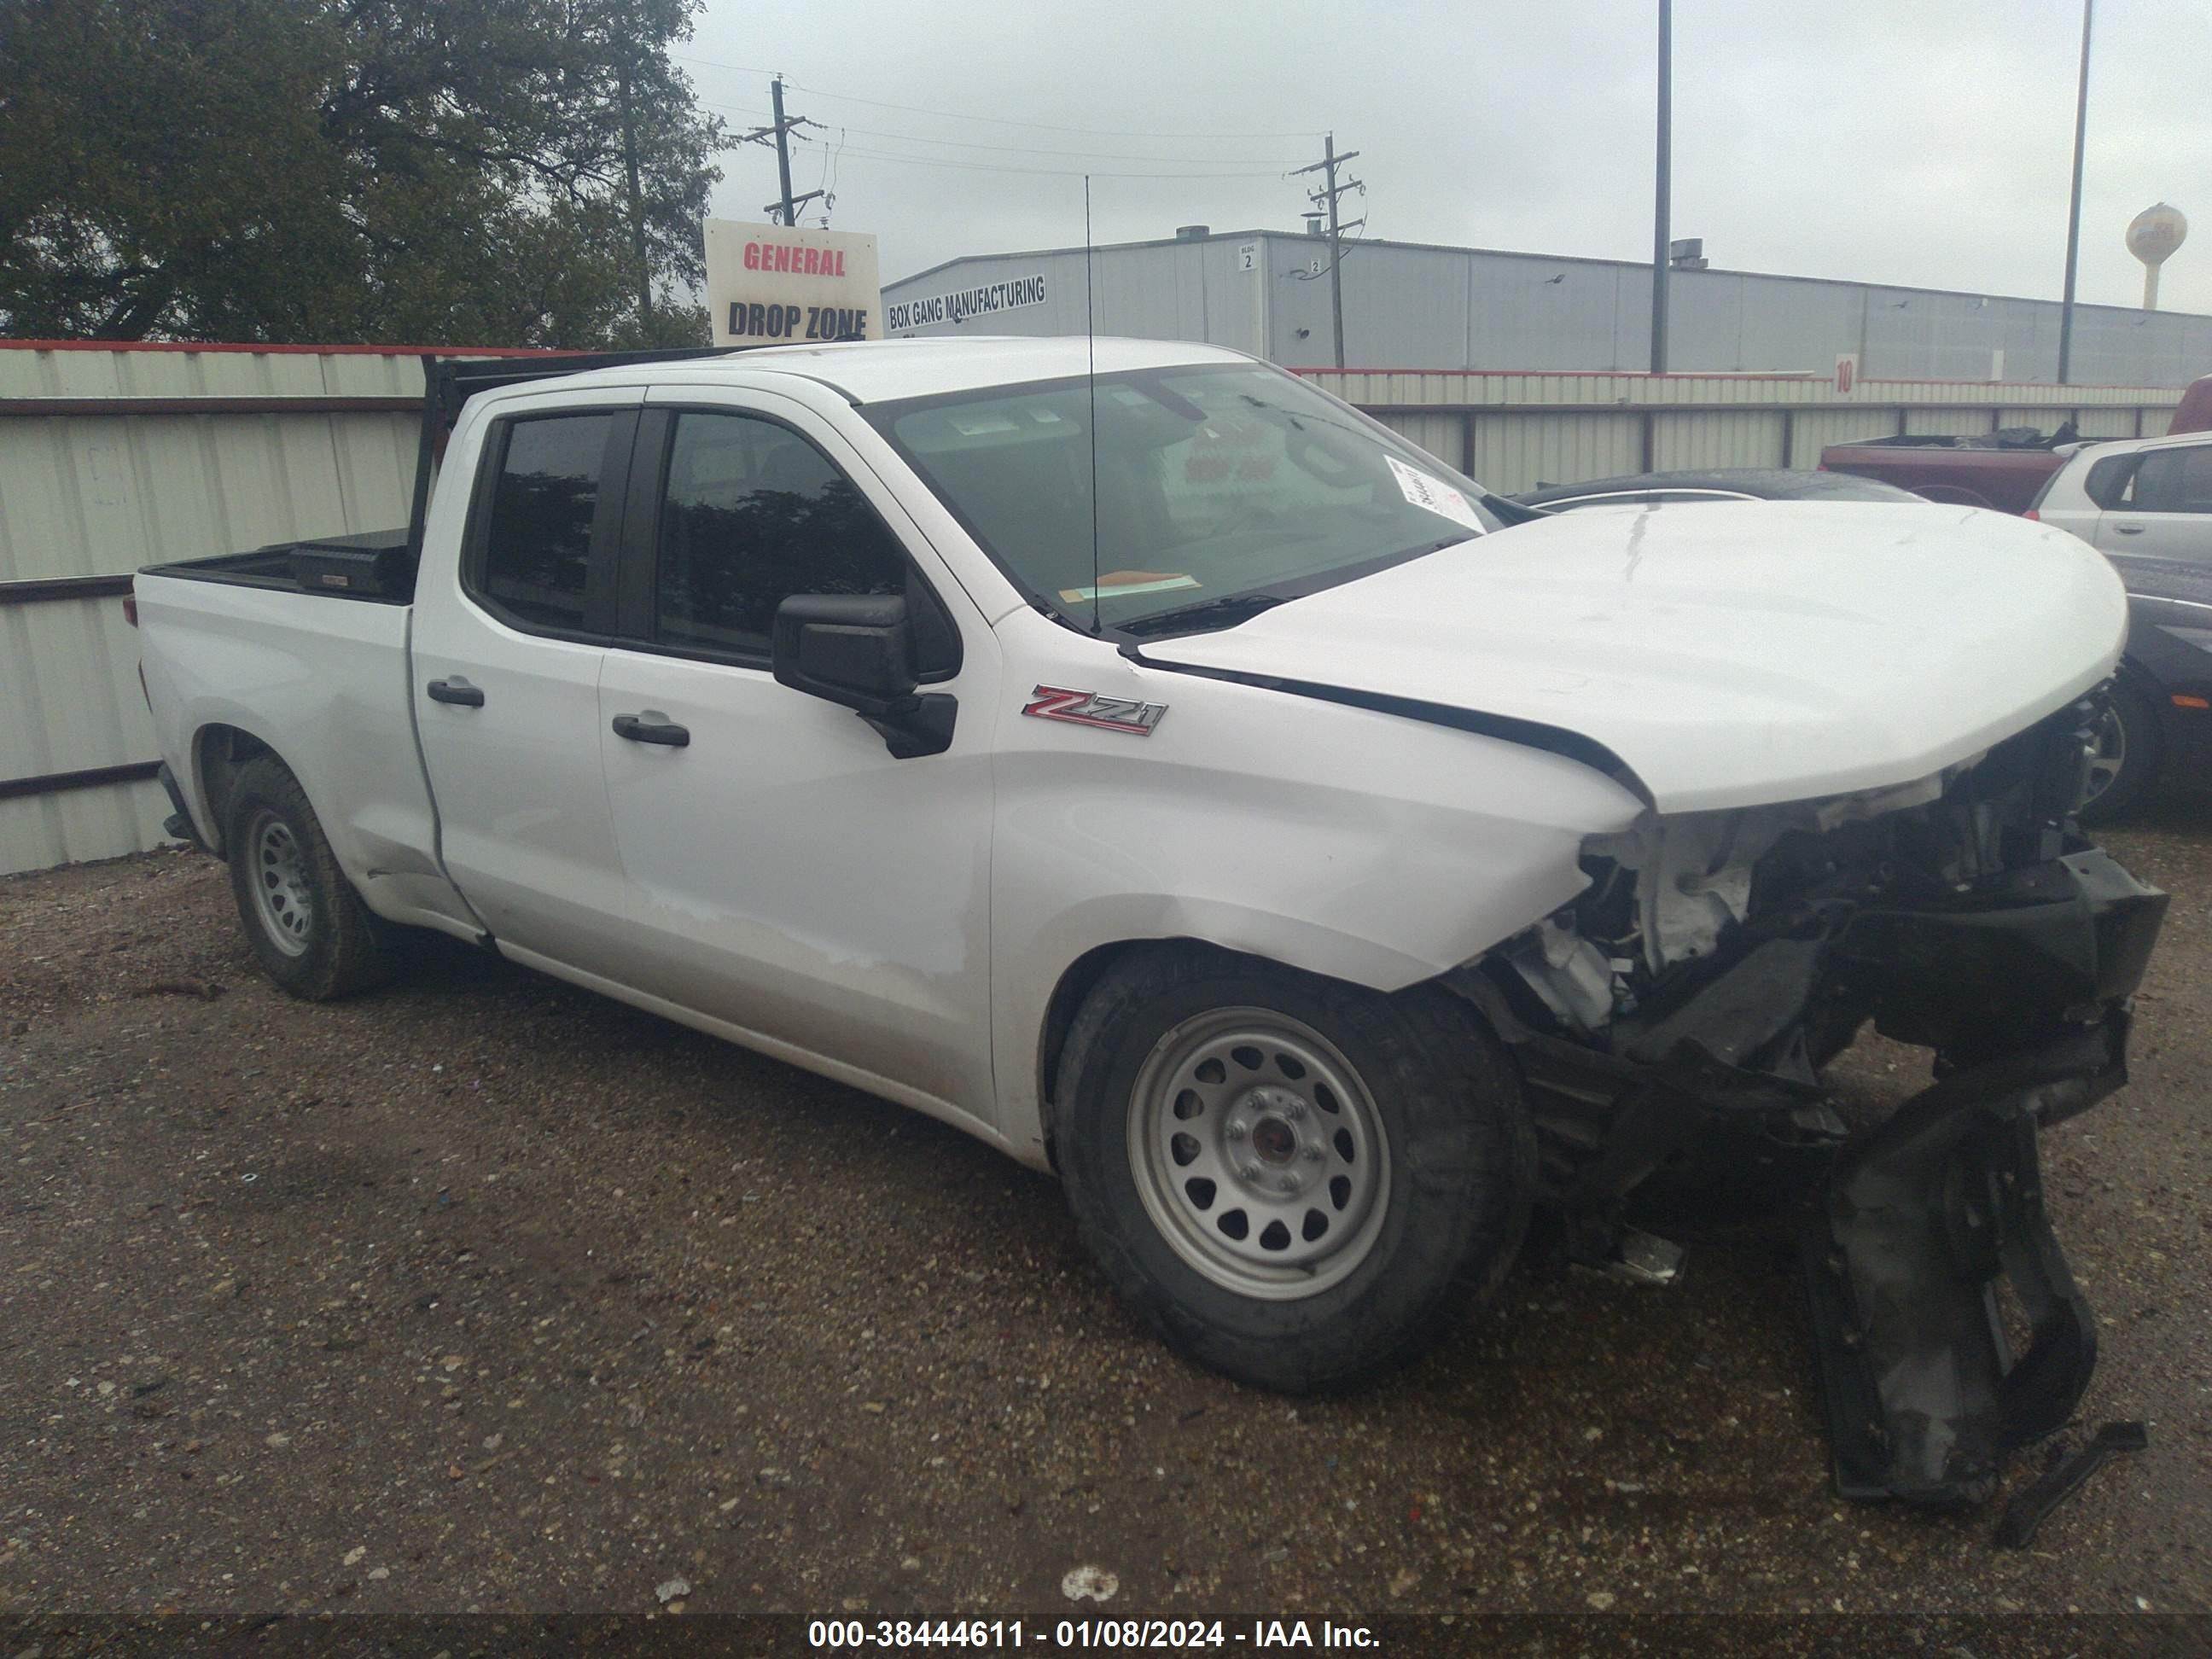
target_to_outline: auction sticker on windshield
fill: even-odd
[[[1485,528],[1474,508],[1462,492],[1407,465],[1393,456],[1384,456],[1407,502],[1462,525],[1472,532],[1479,533]]]
[[[1097,586],[1060,589],[1060,598],[1066,603],[1081,603],[1201,586],[1197,579],[1187,574],[1165,574],[1146,572],[1113,572],[1098,578]]]

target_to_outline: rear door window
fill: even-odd
[[[2134,477],[2130,506],[2139,513],[2212,514],[2212,443],[2154,451],[2143,454]]]
[[[507,423],[489,504],[478,565],[479,596],[523,624],[564,631],[586,630],[594,612],[592,544],[617,416],[609,410],[517,419]]]

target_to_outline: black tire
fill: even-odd
[[[2116,738],[2122,762],[2108,782],[2084,805],[2078,816],[2084,824],[2095,826],[2111,823],[2130,815],[2154,791],[2163,766],[2164,744],[2156,709],[2150,699],[2128,676],[2114,678],[2107,697],[2109,727],[2099,732],[2100,759],[2110,762]]]
[[[1198,945],[1133,951],[1110,968],[1074,1018],[1058,1070],[1054,1117],[1060,1169],[1082,1237],[1111,1283],[1175,1348],[1200,1364],[1245,1383],[1287,1393],[1332,1392],[1352,1387],[1419,1356],[1458,1316],[1495,1296],[1522,1244],[1534,1198],[1537,1154],[1512,1064],[1468,1004],[1431,986],[1391,996]],[[1136,1091],[1195,1025],[1240,1018],[1247,1010],[1306,1028],[1347,1065],[1381,1140],[1357,1243],[1340,1245],[1340,1277],[1312,1294],[1297,1286],[1269,1296],[1243,1293],[1192,1264],[1218,1242],[1202,1240],[1203,1223],[1185,1220],[1182,1242],[1148,1211],[1141,1182],[1161,1205],[1177,1196],[1136,1169],[1146,1123],[1176,1127],[1146,1114]],[[1281,1079],[1257,1070],[1230,1079],[1192,1126],[1222,1135],[1249,1102]],[[1230,1157],[1255,1158],[1261,1134],[1253,1128],[1253,1151],[1224,1154],[1222,1208],[1243,1201],[1227,1167]],[[1298,1109],[1295,1133],[1329,1133],[1330,1118]],[[1287,1172],[1319,1154],[1309,1146],[1275,1166]],[[1187,1090],[1168,1110],[1182,1120]]]
[[[248,942],[263,969],[280,988],[296,997],[318,1001],[343,997],[386,981],[398,966],[395,929],[368,910],[336,860],[313,811],[293,773],[266,754],[247,763],[236,775],[228,805],[225,836],[233,890]]]

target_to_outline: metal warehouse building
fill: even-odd
[[[1649,368],[1650,271],[1647,264],[1368,240],[1348,244],[1342,267],[1345,362],[1356,369],[1644,370]],[[2054,301],[1713,270],[1675,270],[1669,283],[1670,368],[1676,372],[1832,371],[1838,355],[1856,354],[1858,375],[1873,380],[2055,381],[2061,307]],[[1192,226],[1169,240],[1099,246],[1091,252],[1098,332],[1217,343],[1297,368],[1334,365],[1326,239],[1296,232],[1214,232]],[[957,258],[884,288],[885,322],[894,335],[974,331],[1041,335],[1083,333],[1086,317],[1086,252],[1079,247]],[[2212,370],[2212,316],[2076,306],[2070,380],[2079,385],[2178,386]]]

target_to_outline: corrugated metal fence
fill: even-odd
[[[0,873],[117,855],[159,844],[167,804],[155,782],[151,726],[136,678],[137,641],[118,606],[131,571],[149,562],[219,555],[276,541],[389,527],[404,522],[414,469],[422,382],[419,356],[397,350],[79,346],[0,342]],[[1888,433],[1970,431],[2074,418],[2085,437],[2160,433],[2179,394],[2172,389],[2036,386],[1981,383],[1864,382],[1846,399],[1826,379],[1780,375],[1513,374],[1475,371],[1374,374],[1313,371],[1315,380],[1377,415],[1425,448],[1499,491],[1661,467],[1814,465],[1824,445]]]
[[[155,739],[136,673],[137,641],[119,608],[131,572],[147,562],[218,555],[278,540],[375,529],[404,522],[415,463],[423,379],[416,356],[386,351],[49,347],[9,343],[0,352],[0,704],[11,716],[0,723],[0,872],[118,854],[160,844],[169,805],[153,777]]]
[[[1525,374],[1473,370],[1417,372],[1300,370],[1301,375],[1373,414],[1424,448],[1501,494],[1612,475],[1719,466],[1813,467],[1828,445],[1908,434],[1970,434],[2021,425],[2052,430],[2069,419],[2084,439],[2160,435],[2180,393],[2173,389],[1904,380],[1862,381],[1845,397],[1827,377],[1780,374],[1647,375],[1601,373]]]

